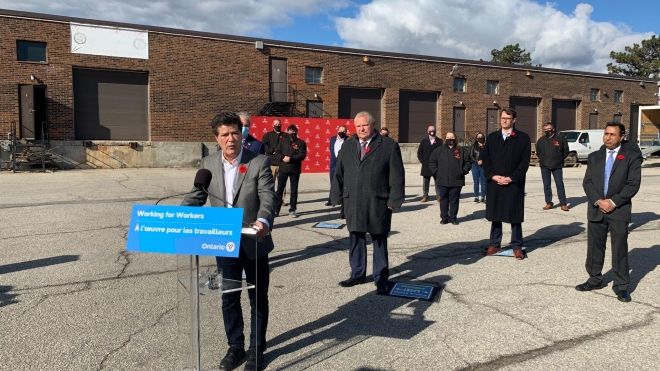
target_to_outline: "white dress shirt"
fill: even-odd
[[[235,188],[237,185],[238,174],[238,170],[242,156],[242,150],[238,155],[233,161],[229,162],[223,155],[222,158],[224,180],[225,190],[225,198],[227,207],[234,207],[233,202],[234,204]],[[261,222],[270,228],[270,225],[266,219],[262,218],[256,219]]]

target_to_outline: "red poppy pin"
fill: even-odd
[[[616,158],[618,160],[622,160],[626,157],[622,154],[618,154]]]
[[[517,135],[515,131],[512,130],[510,134],[511,137],[515,137]]]
[[[371,148],[369,147],[367,147],[364,152],[366,153],[364,154],[367,154],[371,152]]]
[[[238,169],[241,174],[245,174],[247,171],[247,167],[243,164],[241,164]]]
[[[454,156],[456,159],[460,159],[460,153],[458,149],[454,149]]]
[[[557,140],[553,140],[553,142],[552,142],[554,146],[559,146],[559,142]]]
[[[299,148],[298,144],[294,143],[291,144],[292,149],[297,150]]]

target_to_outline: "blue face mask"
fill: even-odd
[[[243,126],[242,129],[242,136],[243,138],[247,138],[247,137],[249,133],[249,127]]]

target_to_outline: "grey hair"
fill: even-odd
[[[375,118],[369,112],[365,111],[360,111],[362,112],[358,112],[355,117],[354,120],[356,120],[360,117],[366,117],[367,119],[368,124],[372,125],[375,124]]]
[[[245,120],[245,122],[250,123],[250,117],[249,113],[242,111],[244,112],[238,112],[237,116],[238,115],[242,120]]]

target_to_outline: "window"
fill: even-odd
[[[29,41],[21,40],[17,40],[17,60],[20,61],[46,63],[47,51],[47,44],[44,42]]]
[[[464,78],[454,78],[453,85],[453,91],[456,92],[466,92],[466,79]]]
[[[318,118],[323,117],[323,102],[321,101],[313,101],[309,100],[306,102],[307,108],[307,117],[316,117]]]
[[[578,140],[579,143],[584,144],[588,144],[589,142],[589,134],[587,133],[583,133]]]
[[[614,93],[614,102],[617,103],[621,103],[623,100],[623,91],[619,90],[615,90]]]
[[[307,83],[314,84],[318,84],[322,83],[323,68],[319,67],[305,67],[305,82]]]
[[[492,95],[498,95],[499,93],[499,81],[495,80],[488,80],[486,90],[487,90],[487,94]]]
[[[590,101],[594,102],[599,101],[600,101],[600,91],[601,90],[592,88],[590,91]]]
[[[614,122],[621,123],[622,115],[623,114],[616,113],[618,114],[614,114],[613,119]]]

